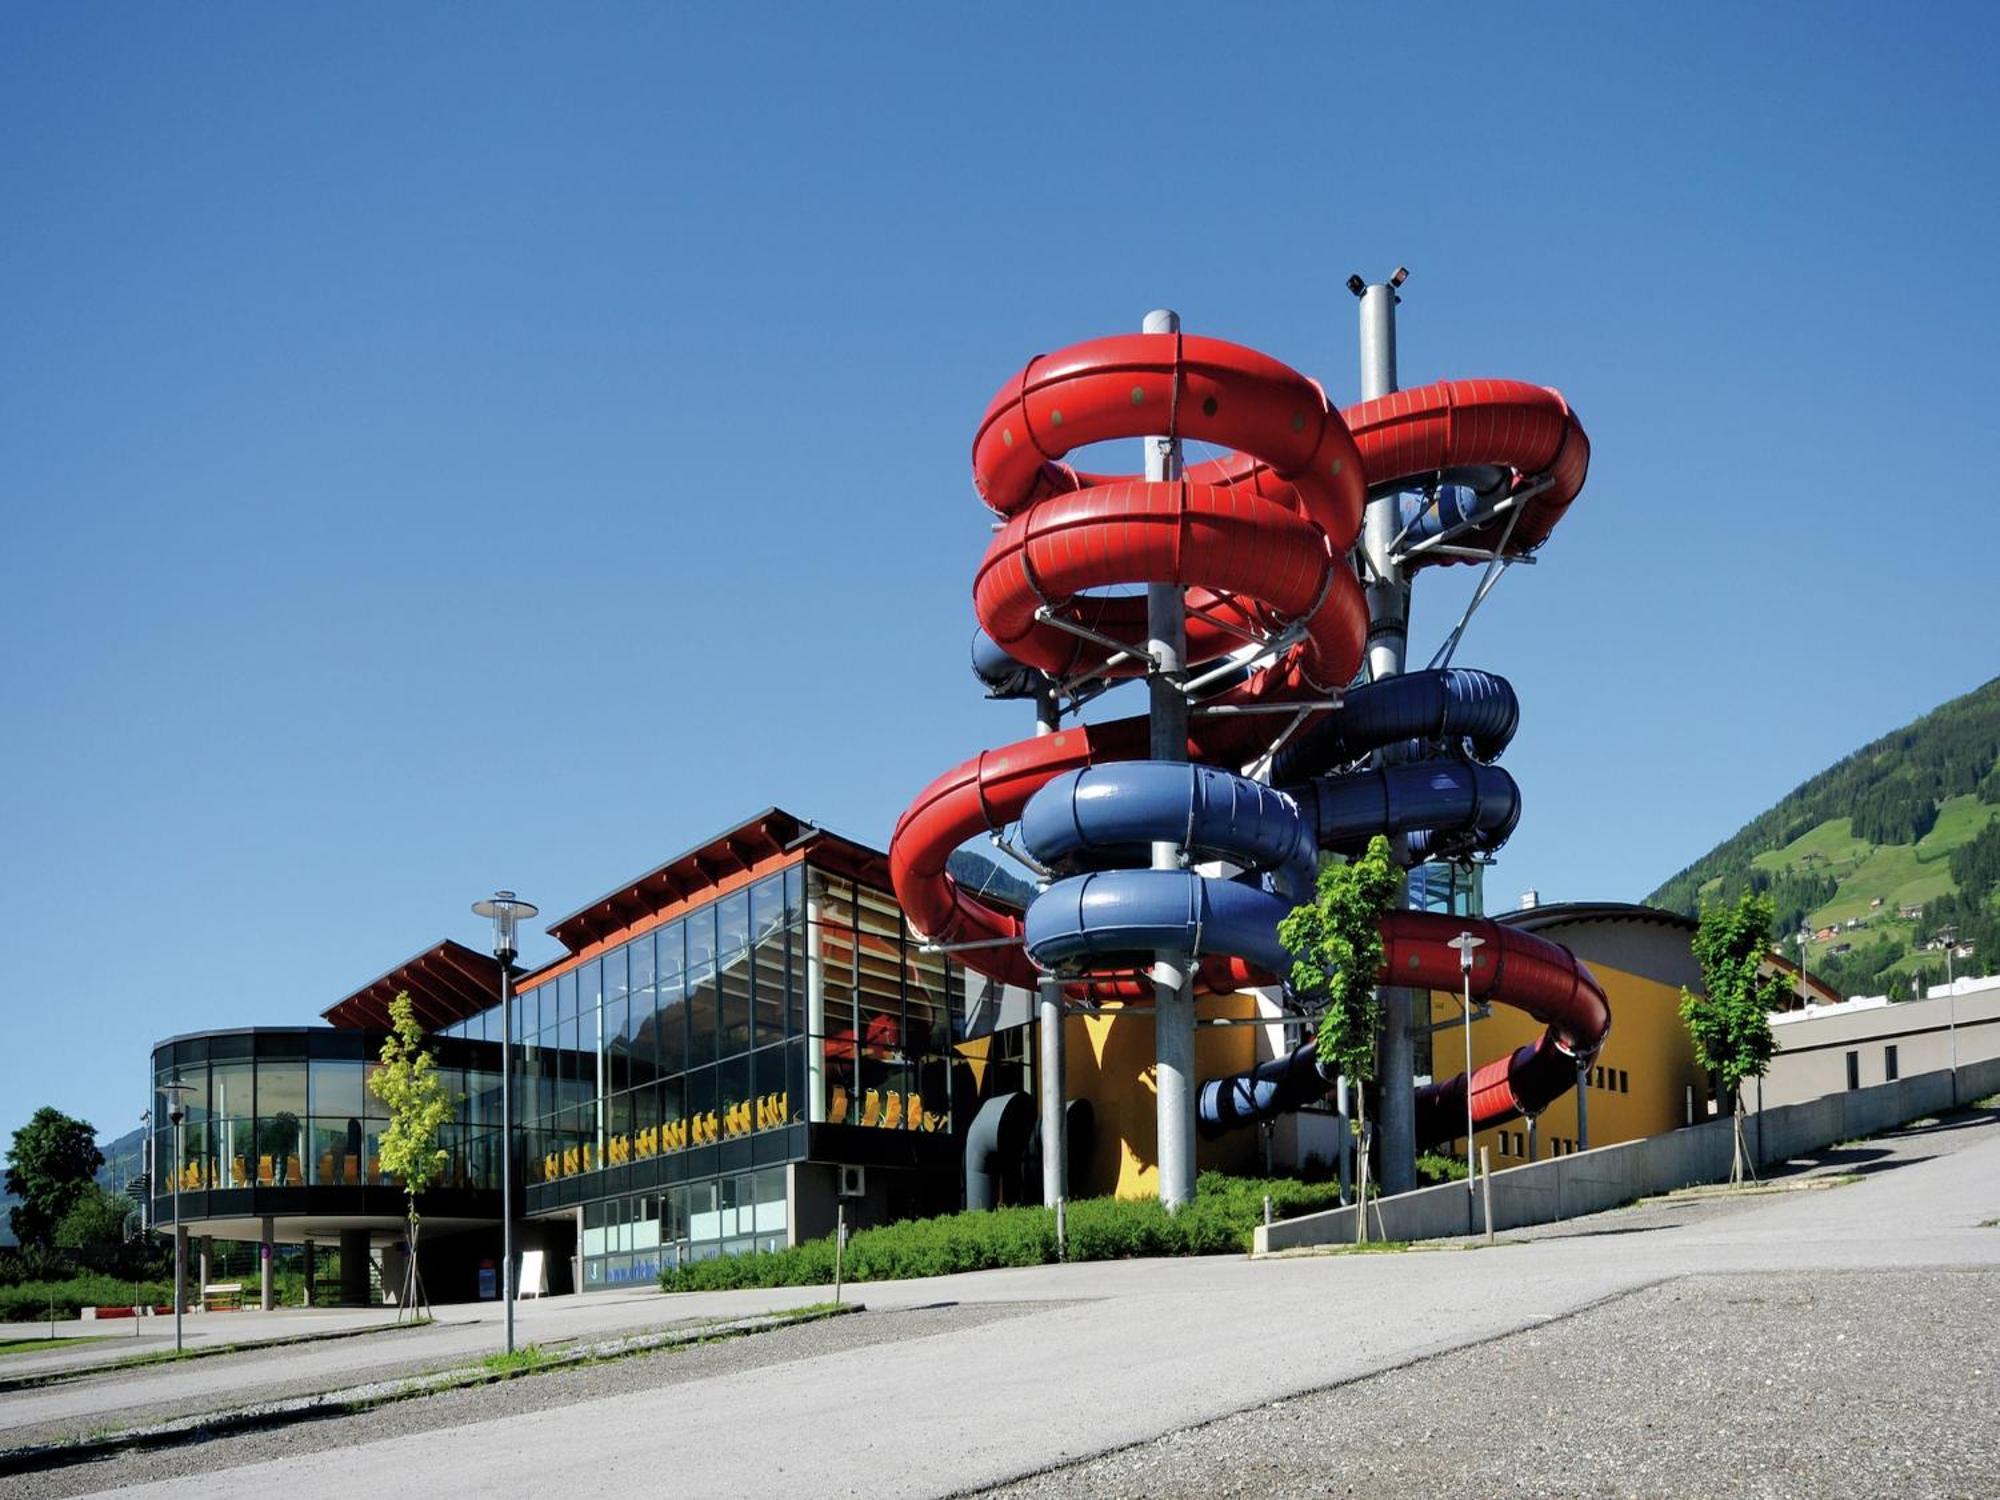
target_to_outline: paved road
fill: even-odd
[[[1462,1349],[1500,1340],[1690,1275],[1727,1290],[1773,1276],[1848,1274],[1862,1295],[1888,1273],[2000,1270],[2000,1180],[2000,1125],[1991,1120],[1897,1137],[1862,1182],[1668,1214],[1654,1207],[1599,1217],[1564,1236],[1479,1249],[1251,1262],[1227,1259],[1041,1268],[862,1288],[874,1309],[957,1302],[1042,1305],[920,1336],[717,1370],[712,1376],[498,1415],[442,1430],[332,1442],[316,1451],[232,1466],[222,1444],[202,1469],[144,1487],[157,1495],[331,1495],[369,1489],[443,1496],[484,1494],[501,1474],[512,1489],[588,1482],[650,1493],[753,1493],[806,1480],[817,1495],[933,1495],[977,1490]],[[548,1320],[729,1315],[808,1300],[795,1290],[547,1308]],[[1637,1379],[1612,1397],[1620,1407],[1652,1405],[1669,1432],[1677,1421],[1671,1393]],[[1552,1421],[1550,1444],[1590,1445],[1590,1431]],[[1546,1330],[1543,1360],[1564,1349],[1563,1323]],[[1991,1434],[1973,1452],[2000,1477]]]

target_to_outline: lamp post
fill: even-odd
[[[518,921],[536,916],[539,908],[501,889],[490,898],[473,903],[472,913],[492,920],[494,929],[494,954],[500,965],[500,1006],[502,1014],[502,1222],[503,1234],[502,1283],[506,1353],[515,1352],[515,1281],[512,1232],[513,1120],[511,1101],[513,964],[517,955],[516,928]]]
[[[1474,1166],[1473,1068],[1472,1063],[1470,981],[1474,951],[1486,941],[1466,930],[1447,945],[1459,952],[1462,980],[1462,1007],[1464,1015],[1466,1120],[1467,1124],[1466,1151],[1469,1191],[1477,1198],[1477,1176]]]
[[[1810,928],[1802,924],[1797,936],[1799,951],[1799,1001],[1802,1012],[1810,1004],[1807,986],[1807,944],[1811,936]]]
[[[174,1173],[173,1202],[174,1264],[174,1329],[176,1354],[183,1351],[183,1313],[186,1261],[185,1237],[179,1211],[182,1158],[182,1126],[186,1116],[185,1098],[196,1091],[193,1086],[176,1077],[160,1086],[160,1092],[168,1098],[168,1116],[174,1132],[173,1169]]]
[[[156,1192],[157,1183],[151,1109],[143,1110],[140,1117],[143,1135],[146,1189],[140,1200],[142,1238],[151,1228],[151,1202]]]

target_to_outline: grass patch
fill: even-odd
[[[0,1322],[32,1322],[49,1320],[52,1308],[56,1320],[75,1320],[84,1306],[126,1307],[137,1303],[157,1306],[172,1301],[172,1284],[163,1282],[135,1282],[102,1275],[87,1274],[56,1281],[30,1281],[0,1287]]]
[[[488,1371],[498,1374],[513,1374],[536,1370],[549,1364],[551,1357],[540,1345],[531,1343],[520,1347],[511,1352],[500,1352],[484,1356],[481,1366]]]
[[[110,1334],[72,1337],[0,1339],[0,1356],[34,1352],[42,1352],[85,1344],[106,1341]]]
[[[1075,1261],[1248,1252],[1268,1194],[1276,1219],[1338,1206],[1336,1184],[1308,1184],[1289,1179],[1250,1179],[1203,1173],[1193,1201],[1172,1215],[1155,1200],[1083,1199],[1067,1205],[1068,1257]],[[855,1281],[895,1280],[1052,1263],[1057,1260],[1054,1211],[1040,1207],[1015,1207],[912,1220],[862,1231],[851,1236],[844,1259],[844,1276]],[[673,1292],[827,1284],[834,1277],[834,1240],[830,1236],[783,1250],[719,1257],[662,1272],[661,1288]]]

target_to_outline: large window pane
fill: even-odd
[[[719,1033],[718,1056],[728,1057],[747,1051],[750,1045],[751,1024],[750,1005],[750,956],[748,951],[739,949],[722,957],[718,983],[719,1011]]]
[[[721,899],[716,905],[718,925],[717,945],[719,954],[729,955],[749,944],[749,897],[747,891],[738,891]]]
[[[364,1065],[357,1060],[321,1060],[310,1063],[311,1114],[322,1117],[359,1118],[364,1114],[363,1089]]]
[[[690,1067],[712,1062],[718,1055],[717,983],[714,964],[711,958],[699,964],[691,963],[688,976],[686,1008],[688,1015],[688,1059]]]
[[[782,1039],[786,1033],[787,986],[786,934],[782,926],[758,941],[753,950],[753,1014],[754,1044],[760,1046]]]
[[[784,875],[777,875],[759,882],[750,889],[750,921],[752,941],[761,941],[785,925]]]
[[[690,970],[713,960],[716,954],[715,907],[711,905],[700,909],[684,919],[686,938],[686,962]]]

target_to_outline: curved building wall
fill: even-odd
[[[156,1221],[170,1221],[177,1186],[182,1221],[304,1215],[331,1220],[401,1215],[401,1186],[381,1167],[380,1144],[388,1112],[366,1087],[382,1043],[381,1034],[317,1027],[243,1029],[183,1035],[153,1048],[152,1179]],[[440,1133],[446,1159],[443,1177],[425,1196],[426,1212],[457,1218],[497,1218],[500,1150],[499,1047],[482,1041],[435,1037],[430,1041],[454,1100],[453,1118]],[[177,1155],[164,1085],[171,1080],[190,1085]]]

